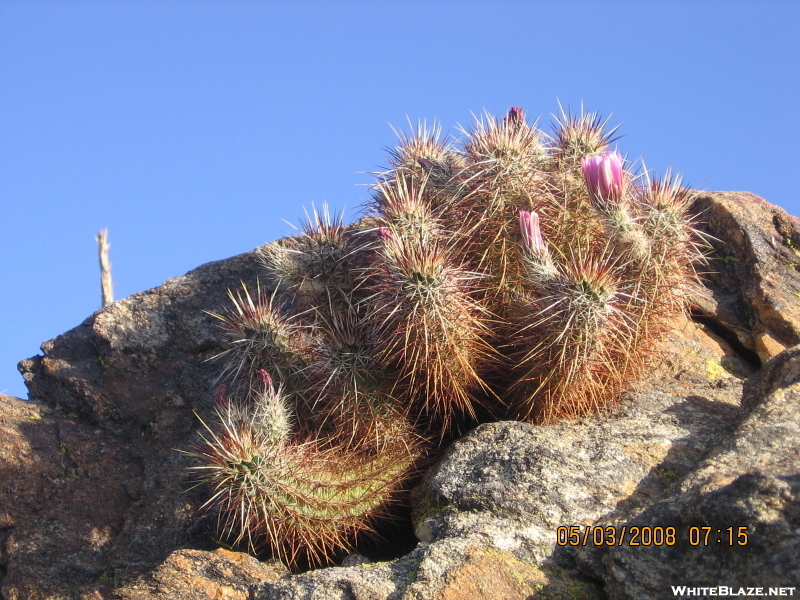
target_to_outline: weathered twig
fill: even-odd
[[[104,307],[113,302],[113,290],[111,272],[111,264],[109,260],[108,253],[110,246],[107,240],[108,234],[108,229],[103,229],[98,232],[96,239],[98,243],[99,258],[101,271],[101,283],[102,305]]]

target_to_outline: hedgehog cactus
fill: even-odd
[[[218,397],[217,427],[207,427],[208,435],[195,453],[204,463],[199,469],[204,479],[214,486],[214,493],[206,506],[218,506],[225,517],[224,527],[235,543],[245,540],[255,549],[267,541],[274,553],[288,564],[320,562],[335,549],[347,546],[351,535],[369,528],[370,522],[385,512],[387,505],[393,501],[417,458],[415,448],[394,442],[389,435],[378,452],[367,455],[329,446],[316,440],[298,441],[291,440],[290,419],[281,391],[273,389],[268,375],[262,370],[266,388],[256,397],[251,412],[222,397]]]
[[[687,284],[693,280],[702,245],[688,211],[692,196],[671,174],[662,179],[631,175],[619,153],[609,149],[613,134],[595,114],[561,115],[550,137],[528,123],[522,110],[514,106],[502,120],[487,115],[468,131],[460,148],[441,141],[439,128],[419,127],[390,152],[390,170],[378,176],[366,218],[348,227],[324,210],[308,218],[300,235],[259,249],[268,291],[230,293],[233,306],[217,316],[230,336],[230,346],[221,356],[234,395],[218,394],[217,420],[196,453],[204,462],[197,470],[216,490],[208,505],[219,506],[228,534],[255,547],[265,544],[289,564],[324,562],[373,524],[401,494],[427,454],[465,426],[483,419],[510,416],[542,424],[612,410],[624,388],[643,375],[655,341],[685,307]]]

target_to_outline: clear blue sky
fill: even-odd
[[[0,392],[28,397],[15,363],[38,353],[40,343],[78,325],[101,305],[95,236],[99,228],[109,227],[116,299],[159,285],[202,264],[241,253],[289,233],[307,205],[325,202],[354,216],[366,193],[367,174],[385,165],[385,148],[397,140],[389,125],[406,129],[407,118],[437,120],[453,132],[483,110],[499,114],[516,104],[547,125],[560,100],[565,107],[598,111],[621,126],[620,150],[661,174],[671,165],[694,187],[709,190],[749,190],[800,216],[798,149],[800,142],[800,2],[709,2],[430,1],[362,2],[146,1],[0,0]]]

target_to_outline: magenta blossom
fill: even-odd
[[[617,151],[607,151],[597,156],[584,157],[581,164],[582,171],[591,200],[597,206],[619,203],[622,198],[624,191],[624,180],[623,159]]]
[[[215,393],[215,399],[218,405],[223,406],[223,407],[227,406],[227,402],[225,398],[226,387],[223,383],[216,388]]]
[[[539,217],[537,213],[532,211],[519,210],[519,217],[523,243],[525,247],[535,254],[541,254],[546,252],[546,250],[540,228]]]
[[[271,389],[273,381],[270,375],[263,369],[258,369],[258,373],[266,389]]]
[[[388,227],[381,227],[377,230],[381,238],[387,240],[392,240],[394,237]]]
[[[512,105],[507,115],[503,118],[507,127],[519,128],[525,122],[525,118],[523,109]]]

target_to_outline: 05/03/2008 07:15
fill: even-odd
[[[557,543],[561,546],[612,545],[647,546],[675,545],[678,541],[678,533],[675,527],[625,526],[575,526],[562,526],[557,528]],[[717,544],[738,545],[743,546],[748,544],[747,526],[716,528],[709,526],[691,526],[687,531],[689,544],[693,546],[705,546]]]

